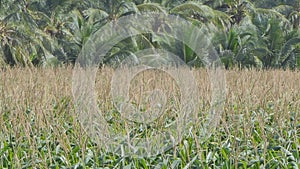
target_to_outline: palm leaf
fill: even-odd
[[[204,5],[200,3],[192,2],[189,2],[182,4],[170,10],[170,13],[179,14],[185,14],[192,16],[192,15],[197,13],[198,14],[202,17],[208,20],[213,18],[214,14],[214,13],[213,9],[208,6]]]
[[[282,48],[279,56],[281,56],[277,59],[277,63],[284,64],[282,63],[287,63],[289,59],[293,59],[289,56],[296,54],[299,49],[298,48],[300,44],[300,37],[296,37],[294,38],[293,38],[287,41]]]
[[[119,18],[123,16],[126,16],[132,14],[134,14],[138,12],[138,8],[136,7],[135,3],[131,2],[127,2],[123,1],[124,2],[121,2],[119,6],[116,10],[116,14],[118,15],[118,19]]]
[[[272,9],[278,12],[283,15],[284,15],[287,19],[289,15],[294,11],[294,7],[293,7],[289,5],[280,5],[278,6],[277,6],[273,8]]]
[[[290,29],[291,28],[290,25],[291,25],[289,20],[282,14],[273,9],[256,8],[252,11],[251,16],[252,14],[252,21],[257,25],[264,24],[265,27],[271,19],[275,19],[279,21],[282,26],[286,29]]]
[[[85,19],[87,19],[89,23],[93,24],[97,22],[101,21],[106,18],[110,16],[108,14],[107,12],[100,9],[92,8],[88,8],[88,9],[83,11],[83,12]],[[78,16],[78,13],[77,14]]]
[[[166,10],[160,5],[157,3],[145,3],[143,4],[137,5],[137,9],[141,12],[153,12],[153,11],[162,13],[167,14]]]
[[[189,19],[189,20],[193,21],[197,20],[203,23],[212,23],[220,28],[226,28],[230,27],[231,19],[226,13],[219,11],[215,10],[208,6],[198,2],[192,2],[194,1],[190,2],[187,2],[176,7],[172,9],[171,9],[170,13],[173,14],[177,14],[184,17]]]

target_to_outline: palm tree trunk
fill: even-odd
[[[16,64],[15,59],[14,59],[9,46],[8,44],[5,44],[3,48],[4,58],[5,62],[11,66],[17,65]]]

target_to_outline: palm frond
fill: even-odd
[[[84,16],[87,21],[92,24],[93,24],[106,18],[110,16],[109,15],[107,12],[100,9],[92,8],[88,8],[88,9],[83,11]]]
[[[138,10],[141,12],[158,12],[162,13],[167,14],[167,12],[160,4],[156,3],[146,3],[138,5],[137,6]]]
[[[260,23],[264,23],[266,24],[272,18],[277,20],[280,21],[283,27],[288,28],[290,27],[290,21],[282,14],[273,9],[257,8],[253,11],[252,12],[252,17],[254,20],[254,22]]]
[[[213,18],[214,14],[214,13],[213,9],[206,5],[200,4],[202,3],[192,2],[187,2],[175,7],[174,8],[170,10],[170,13],[178,14],[182,14],[183,13],[189,15],[193,17],[196,17],[191,15],[196,14],[197,14],[206,19],[210,19]]]
[[[231,18],[225,13],[221,11],[215,10],[208,6],[198,2],[196,2],[190,1],[192,2],[187,2],[176,7],[172,9],[171,9],[170,13],[173,14],[179,14],[179,15],[189,19],[190,20],[197,20],[203,23],[207,23],[211,22],[212,23],[220,28],[227,29],[230,27],[231,23]]]
[[[282,63],[287,62],[287,61],[290,57],[290,55],[295,54],[296,50],[298,50],[298,46],[300,45],[300,37],[295,37],[291,39],[286,42],[282,48],[280,52],[280,56],[277,60],[277,63]]]
[[[273,8],[273,9],[281,14],[283,14],[287,19],[290,14],[291,13],[294,11],[294,7],[293,7],[289,5],[280,5]]]

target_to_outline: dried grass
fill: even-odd
[[[34,167],[51,165],[54,160],[54,154],[49,151],[42,153],[41,148],[40,136],[44,133],[51,133],[50,137],[46,139],[45,149],[53,149],[53,144],[61,146],[62,153],[67,160],[72,150],[72,145],[79,145],[84,153],[87,143],[87,138],[83,133],[83,131],[75,117],[75,113],[72,98],[72,68],[41,69],[35,68],[28,69],[22,68],[7,69],[0,71],[0,105],[1,115],[0,119],[1,141],[12,139],[7,137],[13,137],[15,150],[20,149],[30,145],[28,154],[14,154],[15,167],[20,167],[24,159],[38,159],[42,161]],[[234,137],[235,142],[232,143],[235,150],[232,156],[238,162],[244,149],[240,145],[239,139],[246,141],[259,151],[260,143],[253,141],[253,132],[256,128],[260,128],[259,136],[263,144],[265,159],[267,148],[272,142],[273,137],[278,137],[287,138],[286,131],[291,130],[291,126],[296,131],[298,131],[299,122],[300,98],[300,72],[296,71],[272,70],[257,71],[255,70],[232,70],[226,71],[227,85],[228,92],[220,126],[217,131],[225,133],[215,140],[223,141],[225,137]],[[171,95],[179,91],[174,80],[163,73],[147,72],[142,72],[132,81],[131,94],[136,102],[138,103],[143,91],[151,90],[155,88],[169,91],[168,97],[172,96],[178,99],[178,95]],[[99,107],[102,112],[106,113],[110,113],[113,108],[110,92],[113,70],[109,68],[104,68],[97,73],[96,86]],[[198,70],[192,70],[198,84],[201,102],[200,107],[200,112],[205,112],[209,109],[211,93],[210,84],[206,70],[202,69]],[[298,132],[289,135],[295,143],[299,143]],[[169,110],[173,106],[169,104]]]

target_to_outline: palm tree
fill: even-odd
[[[278,12],[285,16],[291,23],[292,24],[294,29],[298,29],[300,25],[300,4],[299,0],[298,2],[289,1],[289,3],[287,4],[282,4],[275,7],[273,9]]]
[[[13,39],[14,30],[11,28],[5,23],[4,23],[2,19],[0,22],[0,36],[1,42],[0,46],[1,52],[1,65],[5,63],[6,63],[12,66],[16,64],[15,59],[13,57],[11,51],[10,53],[11,39]]]
[[[10,65],[39,65],[52,61],[70,63],[74,62],[82,47],[91,36],[104,25],[109,22],[116,22],[119,18],[127,15],[148,12],[157,12],[180,16],[200,27],[206,28],[213,38],[213,43],[222,59],[228,65],[238,65],[274,67],[284,66],[289,67],[295,67],[299,61],[300,2],[296,0],[287,1],[283,0],[272,1],[244,0],[202,0],[192,1],[182,0],[178,1],[172,0],[145,0],[123,1],[119,0],[113,1],[109,0],[97,1],[90,0],[86,1],[74,0],[45,0],[17,1],[1,0],[0,5],[0,50],[1,62],[5,62]],[[157,36],[155,32],[149,32],[128,38],[118,43],[108,52],[106,57],[108,61],[114,58],[121,58],[147,48],[164,48],[178,55],[187,63],[191,65],[201,65],[198,56],[186,45],[169,36]]]
[[[272,9],[253,8],[251,12],[251,17],[252,21],[257,28],[257,35],[260,39],[257,44],[257,46],[253,52],[263,63],[265,67],[269,68],[270,67],[277,67],[286,66],[295,67],[296,65],[297,51],[298,47],[296,47],[299,43],[298,37],[299,39],[298,31],[293,29],[293,24],[280,12],[276,11],[276,8]],[[294,60],[293,65],[290,61]],[[289,63],[289,65],[286,64]]]
[[[94,22],[93,24],[99,23],[103,25],[108,22],[112,21],[116,21],[120,17],[136,13],[138,11],[135,4],[133,2],[127,1],[115,0],[113,1],[109,0],[106,0],[102,1],[89,1],[85,2],[85,7],[87,8],[83,10],[84,17],[86,17],[89,21],[90,22]]]
[[[67,1],[51,0],[41,0],[37,1],[30,1],[29,8],[33,11],[39,15],[36,17],[37,23],[40,23],[37,32],[38,36],[42,39],[40,42],[42,46],[43,52],[45,57],[44,62],[46,64],[55,64],[59,62],[70,63],[74,62],[81,48],[77,46],[74,41],[74,37],[71,31],[70,24],[70,13],[75,9],[83,6],[83,2],[78,0]]]
[[[182,4],[175,7],[170,10],[170,14],[173,14],[178,15],[184,18],[188,19],[188,20],[200,25],[203,24],[212,24],[220,28],[226,29],[226,28],[230,27],[230,24],[231,20],[229,16],[223,12],[216,10],[215,10],[210,7],[199,2],[195,2],[191,1],[192,2],[187,2]]]
[[[54,34],[61,34],[61,32],[54,29],[46,29],[53,19],[47,16],[50,12],[48,10],[40,11],[40,9],[45,9],[40,5],[47,1],[5,1],[1,3],[1,16],[5,16],[0,21],[7,27],[3,30],[6,32],[10,32],[9,37],[5,35],[3,39],[7,39],[2,43],[2,47],[5,59],[11,66],[17,64],[25,66],[40,65],[51,57],[54,58],[53,54],[55,54],[55,49],[61,48],[53,39]],[[60,28],[57,24],[55,28]],[[46,34],[49,33],[50,35]]]
[[[1,47],[4,59],[9,65],[21,64],[22,65],[31,65],[32,63],[37,57],[36,53],[33,52],[37,50],[32,44],[30,40],[32,37],[32,30],[36,28],[36,24],[30,13],[27,9],[26,2],[21,1],[21,2],[17,1],[13,2],[9,1],[3,1],[1,4],[1,16],[0,20],[1,30]]]
[[[207,31],[209,28],[213,28],[211,32],[217,28],[214,25],[221,29],[226,29],[230,24],[230,19],[224,12],[214,10],[208,6],[203,4],[199,2],[189,2],[189,1],[178,5],[174,7],[169,10],[169,14],[173,15],[177,15],[189,21],[198,26],[203,27],[207,27]],[[204,66],[200,58],[202,56],[197,56],[191,48],[182,42],[177,41],[172,35],[168,36],[163,36],[158,37],[154,35],[155,41],[160,47],[168,50],[180,57],[183,61],[189,65],[194,66]],[[167,9],[167,7],[164,8]]]
[[[104,1],[85,1],[81,10],[72,10],[71,17],[69,23],[71,32],[74,40],[78,47],[82,48],[86,41],[98,30],[103,26],[109,22],[115,22],[121,17],[139,12],[136,6],[133,2],[117,0],[115,1],[106,0]],[[131,38],[125,43],[130,44],[127,46],[122,44],[121,42],[113,49],[107,54],[106,58],[106,62],[113,58],[121,55],[125,52],[129,50],[128,47],[129,46],[132,46],[131,40],[135,38]]]

